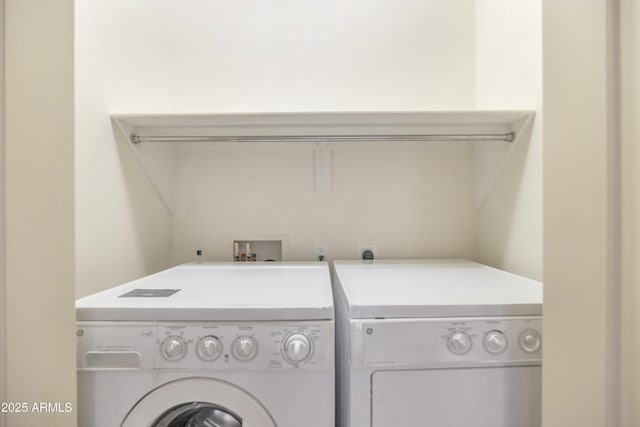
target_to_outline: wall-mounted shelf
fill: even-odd
[[[172,179],[174,151],[177,146],[183,144],[231,145],[240,144],[245,147],[254,145],[286,143],[305,144],[316,152],[316,191],[329,191],[331,187],[331,147],[335,144],[358,142],[393,145],[437,141],[477,142],[500,141],[504,144],[517,142],[519,131],[527,119],[533,117],[534,111],[433,111],[419,112],[406,112],[258,113],[218,114],[113,114],[112,118],[115,126],[133,149],[136,156],[170,210],[173,205]]]
[[[325,139],[347,142],[351,140],[363,141],[376,140],[392,141],[406,137],[418,140],[441,140],[451,134],[459,140],[469,140],[468,135],[477,135],[479,140],[495,140],[510,139],[517,123],[533,112],[529,111],[428,111],[424,112],[347,112],[325,113],[249,113],[227,114],[115,114],[111,116],[127,128],[128,138],[135,142],[144,142],[147,136],[156,141],[179,142],[275,142],[280,141],[319,142]]]

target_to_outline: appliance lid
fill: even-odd
[[[78,321],[250,321],[273,320],[318,320],[333,319],[333,303],[329,270],[327,262],[301,263],[192,263],[182,265],[76,300],[76,316]]]
[[[541,315],[543,290],[541,282],[466,260],[432,260],[334,261],[336,279],[340,289],[336,296],[345,300],[351,318],[414,318]]]

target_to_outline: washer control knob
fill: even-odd
[[[500,354],[506,350],[507,346],[507,339],[501,331],[496,330],[492,330],[485,334],[484,339],[484,346],[486,351],[490,353],[495,355]]]
[[[169,361],[177,361],[181,359],[186,355],[187,351],[187,344],[183,337],[177,336],[168,336],[163,342],[161,348],[161,354],[163,358]]]
[[[448,348],[451,353],[458,355],[463,355],[470,351],[472,346],[472,342],[471,338],[467,333],[460,331],[456,331],[451,334],[448,338],[447,343]]]
[[[519,342],[520,346],[525,352],[530,353],[535,353],[540,349],[541,345],[541,337],[539,332],[533,329],[526,329],[521,332],[519,336]]]
[[[217,337],[213,336],[205,336],[199,340],[196,351],[199,358],[204,361],[213,361],[217,359],[222,353],[222,349],[223,347],[221,341]]]
[[[254,338],[249,336],[240,336],[233,342],[232,349],[232,353],[235,358],[240,361],[245,362],[252,360],[256,356],[258,352],[258,345]]]
[[[285,341],[283,347],[283,353],[286,359],[289,363],[296,364],[304,361],[310,357],[312,350],[312,345],[311,341],[307,335],[300,333],[295,333],[288,336]]]

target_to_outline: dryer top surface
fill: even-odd
[[[335,261],[334,266],[338,285],[341,289],[337,296],[346,300],[351,318],[415,318],[448,317],[542,315],[543,283],[467,260],[434,260]]]

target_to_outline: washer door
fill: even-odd
[[[187,378],[165,384],[152,391],[141,399],[131,410],[120,427],[276,427],[276,424],[266,409],[252,396],[242,389],[227,382],[209,378]]]
[[[161,416],[159,421],[153,425],[159,427],[242,427],[242,420],[237,416],[227,409],[212,404],[199,402],[193,402],[179,405],[171,409]]]

